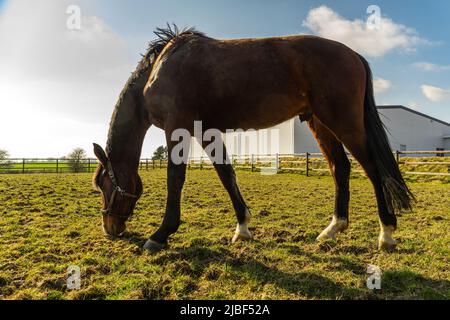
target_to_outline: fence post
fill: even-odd
[[[148,171],[148,158],[146,158],[146,171]]]
[[[57,157],[56,162],[56,172],[58,175],[59,171],[59,160]]]
[[[159,166],[161,170],[162,166],[162,159],[160,159],[159,163],[160,161],[160,166]]]
[[[254,154],[252,154],[251,157],[251,172],[254,172]]]
[[[23,159],[22,162],[22,173],[25,173],[25,159]]]
[[[88,158],[88,173],[92,172],[91,171],[91,160],[92,159]]]
[[[278,170],[279,171],[281,167],[280,164],[279,155],[277,152],[276,157],[276,171],[278,174]]]
[[[204,169],[203,168],[203,158],[201,155],[200,160],[200,170]]]
[[[399,163],[399,157],[400,153],[397,149],[395,153],[396,153],[396,161],[398,165]]]
[[[309,157],[310,155],[307,151],[306,153],[306,176],[309,177]]]

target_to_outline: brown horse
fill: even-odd
[[[142,191],[142,183],[138,173],[138,166],[145,134],[152,124],[165,131],[169,154],[167,177],[168,194],[165,215],[161,225],[143,247],[151,251],[159,250],[167,244],[168,237],[177,231],[180,223],[180,200],[185,177],[186,163],[174,163],[171,153],[177,143],[170,138],[175,129],[183,128],[193,134],[194,121],[202,121],[203,130],[214,128],[224,131],[228,129],[260,129],[270,127],[297,116],[307,121],[327,160],[335,182],[336,194],[334,214],[331,224],[319,235],[318,239],[333,238],[348,227],[349,184],[350,164],[344,149],[344,145],[363,167],[375,190],[381,227],[378,247],[391,250],[396,245],[392,235],[397,226],[396,211],[410,209],[413,197],[404,181],[394,158],[374,101],[371,70],[365,59],[341,43],[313,36],[292,36],[258,39],[215,40],[193,29],[179,31],[169,25],[167,29],[157,29],[158,40],[154,41],[123,89],[112,117],[106,151],[94,143],[94,151],[100,163],[94,177],[94,185],[102,191],[103,205],[103,227],[108,236],[115,237],[124,232],[126,224]],[[247,226],[250,219],[250,213],[239,190],[231,163],[213,163],[216,170],[230,197],[236,213],[238,225],[233,241],[252,238]]]

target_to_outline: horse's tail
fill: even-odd
[[[369,64],[365,58],[361,56],[359,57],[364,65],[366,72],[366,86],[364,106],[364,121],[369,152],[376,167],[378,177],[381,181],[384,195],[388,208],[389,212],[395,214],[395,212],[405,209],[411,210],[411,204],[414,197],[405,182],[400,171],[391,149],[385,128],[379,116],[376,106],[374,96],[372,74]]]

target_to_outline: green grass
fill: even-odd
[[[56,162],[26,162],[24,168],[22,163],[18,163],[2,164],[0,166],[0,173],[22,173],[22,169],[27,173],[56,173],[56,169],[58,168],[58,172],[69,172],[74,170],[69,163],[65,162],[60,162],[57,167]],[[96,164],[91,164],[90,169],[87,163],[85,164],[83,163],[80,167],[80,171],[82,170],[86,172],[88,171],[88,167],[91,171],[95,170]]]
[[[236,222],[230,201],[214,171],[189,170],[182,202],[182,224],[178,233],[171,238],[169,249],[154,255],[143,253],[141,249],[147,238],[160,224],[164,210],[166,174],[164,169],[141,173],[146,190],[136,209],[135,218],[128,224],[128,233],[121,239],[112,242],[101,233],[100,196],[91,189],[91,174],[0,175],[0,298],[8,299],[304,299],[450,299],[450,273],[449,269],[450,245],[450,184],[441,181],[423,182],[411,181],[410,186],[418,200],[413,213],[403,213],[399,218],[399,229],[396,235],[402,241],[395,253],[378,252],[375,245],[379,229],[374,194],[366,178],[351,179],[350,229],[333,241],[318,244],[313,240],[329,222],[334,204],[334,187],[331,177],[306,177],[295,174],[268,176],[241,171],[237,173],[242,192],[250,207],[253,217],[251,228],[255,237],[254,241],[232,245],[231,240]],[[382,290],[372,291],[366,288],[367,264],[377,265],[383,270]],[[79,265],[82,272],[82,290],[66,290],[66,273],[68,265]]]

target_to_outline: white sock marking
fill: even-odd
[[[336,234],[345,230],[348,226],[348,220],[344,218],[345,219],[339,218],[339,219],[334,216],[333,217],[332,221],[330,224],[327,228],[323,230],[321,234],[317,237],[317,240],[327,239],[330,238],[334,240],[336,239]]]

